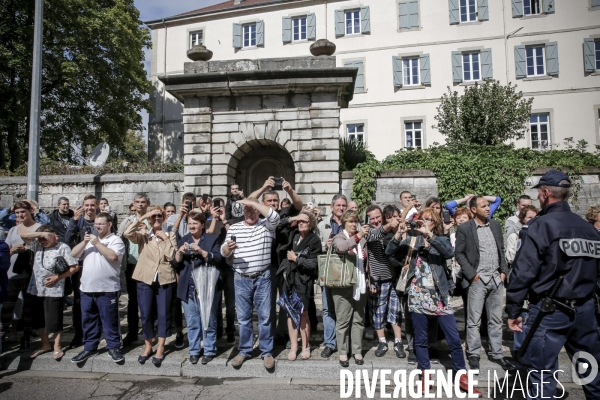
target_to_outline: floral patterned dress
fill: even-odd
[[[420,257],[416,259],[415,275],[410,284],[408,292],[408,301],[409,311],[415,313],[435,316],[450,315],[454,313],[451,304],[444,305],[441,294],[435,285],[431,268],[427,262]]]

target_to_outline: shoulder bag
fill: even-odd
[[[326,254],[318,255],[318,281],[320,286],[342,288],[353,287],[357,280],[356,256],[346,253],[344,254],[332,253],[333,245],[332,243]]]
[[[399,279],[395,289],[402,294],[406,291],[407,279],[411,261],[412,261],[412,256],[414,251],[414,247],[416,242],[417,237],[412,237],[409,246],[409,248],[405,263],[401,271]]]

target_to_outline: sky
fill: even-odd
[[[147,21],[164,18],[205,7],[215,4],[224,2],[227,0],[178,0],[174,1],[170,0],[135,0],[134,3],[140,12],[140,20]],[[148,77],[150,69],[150,53],[149,49],[145,49],[145,67]],[[142,112],[143,125],[145,129],[144,136],[147,142],[148,116],[148,112]]]

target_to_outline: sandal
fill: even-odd
[[[41,349],[34,351],[30,356],[31,359],[34,359],[41,355],[53,351],[50,349]]]
[[[291,347],[288,353],[287,359],[290,361],[295,361],[297,357],[297,350],[298,350],[297,346],[295,347]]]
[[[64,353],[62,349],[61,350],[53,352],[53,358],[58,361],[61,360],[64,355]]]
[[[308,347],[304,347],[301,353],[301,358],[304,360],[306,360],[310,358],[311,356],[311,348],[309,345]]]

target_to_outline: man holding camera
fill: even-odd
[[[239,368],[251,356],[253,345],[252,310],[256,307],[258,316],[259,344],[265,368],[269,370],[275,367],[275,363],[272,356],[273,346],[273,338],[271,314],[272,283],[271,278],[271,251],[276,229],[280,219],[276,211],[266,205],[258,203],[256,197],[237,201],[244,205],[244,214],[245,220],[231,226],[227,234],[225,243],[221,246],[221,254],[225,257],[232,257],[232,262],[234,273],[235,297],[240,338],[239,347],[239,353],[232,361],[232,367]],[[260,214],[265,215],[264,219],[260,219]]]
[[[96,216],[97,206],[97,200],[95,196],[90,194],[84,197],[83,204],[76,207],[73,217],[70,221],[66,232],[64,238],[67,244],[81,243],[84,239],[87,229],[93,229]],[[82,343],[83,334],[82,321],[82,314],[80,300],[80,294],[79,290],[82,271],[80,270],[70,277],[73,289],[73,326],[75,330],[75,335],[70,344],[70,348],[79,347]]]
[[[100,327],[102,327],[109,355],[115,363],[125,360],[120,352],[121,340],[118,302],[120,294],[120,279],[121,261],[125,254],[125,246],[120,237],[112,233],[112,218],[109,213],[102,212],[95,218],[93,228],[89,228],[82,237],[82,241],[72,249],[72,256],[83,260],[83,265],[81,279],[81,286],[74,289],[80,292],[83,321],[83,334],[84,350],[71,359],[73,363],[81,363],[96,353],[101,337]]]

